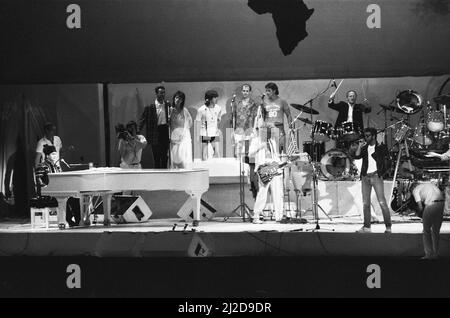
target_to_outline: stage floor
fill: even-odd
[[[178,218],[160,219],[151,219],[147,222],[130,224],[113,224],[108,227],[103,226],[100,222],[87,227],[76,227],[63,230],[58,229],[56,225],[52,226],[47,229],[43,228],[36,228],[32,229],[28,221],[7,220],[0,223],[0,233],[87,233],[118,232],[168,232],[189,231],[213,233],[254,232],[266,231],[275,232],[310,231],[316,228],[316,223],[315,219],[307,215],[303,217],[309,222],[304,224],[296,223],[296,219],[280,223],[267,218],[263,224],[254,224],[249,222],[247,217],[245,223],[241,217],[235,216],[226,219],[222,217],[217,217],[207,221],[201,221],[198,227],[192,227],[192,223]],[[320,219],[318,223],[321,232],[326,232],[331,231],[337,233],[353,233],[362,227],[362,219],[358,216],[351,217],[333,216],[331,220],[326,218]],[[420,218],[411,216],[392,215],[392,234],[407,234],[422,233],[422,223]],[[372,233],[384,233],[385,227],[383,221],[376,221],[372,223]],[[450,234],[450,217],[445,217],[441,229],[441,234]],[[174,230],[175,223],[177,225]]]
[[[179,219],[152,219],[145,223],[137,224],[114,224],[108,227],[99,224],[83,227],[60,230],[56,227],[31,229],[30,224],[25,222],[10,221],[0,223],[0,256],[86,256],[109,257],[216,257],[257,256],[308,256],[397,257],[423,257],[422,224],[420,219],[413,217],[406,217],[393,215],[392,234],[384,234],[385,227],[383,223],[372,224],[372,233],[355,233],[362,225],[361,217],[334,217],[331,221],[324,218],[319,220],[320,230],[314,231],[316,224],[312,216],[306,216],[308,223],[281,224],[270,220],[261,225],[242,221],[241,217],[233,217],[224,222],[224,217],[202,222],[196,227]],[[450,258],[450,222],[445,220],[441,229],[440,253],[443,258]]]

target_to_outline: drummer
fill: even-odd
[[[338,103],[335,103],[335,95],[330,96],[328,103],[328,107],[339,112],[335,124],[335,128],[341,127],[342,123],[346,122],[350,122],[354,123],[361,133],[364,131],[363,117],[363,113],[368,113],[371,111],[371,107],[369,105],[359,104],[356,103],[357,97],[357,93],[353,90],[349,90],[346,95],[347,101],[342,101]],[[349,151],[350,143],[346,142],[338,141],[337,148],[341,148]]]

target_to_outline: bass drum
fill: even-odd
[[[351,161],[348,155],[344,151],[337,149],[332,149],[325,153],[321,160],[321,170],[323,175],[329,180],[340,180],[344,178],[349,175],[351,167]]]

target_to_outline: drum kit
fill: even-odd
[[[429,103],[425,106],[420,94],[412,90],[405,90],[398,93],[391,105],[380,104],[381,110],[385,112],[385,126],[383,132],[393,127],[391,145],[391,156],[395,157],[403,146],[403,141],[410,148],[413,156],[417,153],[425,153],[429,151],[443,152],[447,150],[450,139],[450,115],[446,108],[450,103],[450,95],[441,95],[433,99],[437,106],[433,108]],[[292,104],[290,105],[301,112],[294,121],[298,120],[307,125],[311,125],[311,140],[303,142],[303,151],[310,155],[313,163],[321,173],[320,177],[326,180],[353,180],[358,177],[358,172],[347,149],[351,143],[361,139],[363,132],[352,122],[344,122],[335,128],[331,123],[321,120],[313,120],[312,116],[320,113],[316,110],[305,105]],[[325,143],[331,140],[336,140],[337,147],[325,152]],[[387,127],[386,113],[391,111],[391,117],[399,120],[394,124]],[[421,113],[418,124],[414,126],[410,124],[412,115]],[[299,118],[303,113],[312,115],[310,118]],[[394,118],[393,114],[402,115],[402,119]]]
[[[406,140],[408,145],[413,151],[421,152],[434,151],[447,151],[450,140],[450,118],[446,107],[450,104],[450,95],[441,95],[433,99],[437,106],[433,108],[429,102],[424,108],[421,96],[416,92],[409,90],[400,93],[397,98],[397,111],[401,110],[407,117],[401,121],[401,125],[396,127],[396,131],[393,135],[394,140],[398,143],[402,140]],[[418,123],[413,128],[410,122],[410,115],[421,112]],[[386,109],[393,106],[380,104],[381,107]],[[408,92],[410,97],[405,97]],[[410,103],[409,105],[404,103]]]
[[[391,158],[398,156],[394,176],[393,188],[391,192],[391,201],[401,158],[407,158],[411,172],[412,170],[409,149],[411,150],[411,158],[413,162],[418,152],[424,160],[424,154],[431,151],[443,152],[447,150],[450,139],[450,117],[446,108],[450,103],[450,95],[439,95],[432,100],[437,104],[433,109],[428,101],[425,107],[422,97],[416,91],[410,90],[400,91],[390,105],[380,104],[382,111],[386,112],[391,112],[391,119],[393,114],[403,116],[395,124],[387,126],[386,121],[383,131],[392,128],[390,154]],[[329,180],[355,180],[359,173],[346,149],[335,148],[325,152],[325,142],[335,140],[338,145],[347,145],[361,139],[363,132],[351,122],[343,122],[339,127],[334,127],[331,123],[321,120],[313,120],[312,116],[320,113],[316,110],[305,105],[292,104],[290,105],[301,112],[294,121],[298,120],[306,125],[311,125],[311,141],[303,141],[303,151],[310,156],[309,164],[305,162],[299,164],[291,170],[291,176],[295,191],[305,191],[305,186],[309,192],[312,176]],[[426,168],[433,168],[435,163],[441,160],[429,160],[434,162],[421,167],[422,171],[421,179],[427,181],[431,180],[442,184],[444,176],[428,175]],[[419,123],[413,127],[410,123],[412,115],[420,113]],[[311,115],[310,119],[300,117],[303,113]],[[403,206],[396,195],[396,206]],[[406,150],[406,156],[401,155]],[[448,174],[448,167],[444,173]]]
[[[403,214],[410,210],[409,205],[412,197],[409,188],[412,181],[419,182],[431,182],[443,187],[447,181],[448,167],[444,169],[436,169],[436,167],[442,165],[441,159],[425,158],[429,152],[441,153],[447,151],[450,138],[450,119],[447,113],[447,107],[450,103],[450,95],[441,95],[433,99],[436,104],[435,109],[428,102],[425,108],[421,96],[415,91],[409,90],[399,93],[396,99],[397,107],[396,112],[406,114],[406,119],[403,119],[393,135],[396,144],[391,147],[391,158],[397,151],[397,159],[393,179],[393,185],[389,199],[393,211]],[[402,151],[406,151],[406,159],[409,165],[408,172],[404,175],[397,178],[402,157]],[[410,124],[410,115],[421,112],[418,124],[413,129]],[[385,109],[392,108],[390,105],[380,105]],[[411,166],[412,161],[416,167]]]
[[[294,121],[297,119],[305,124],[311,125],[311,132],[310,136],[311,140],[303,142],[303,151],[309,154],[312,160],[312,163],[317,169],[321,173],[320,177],[327,180],[351,180],[357,176],[353,173],[356,171],[350,156],[346,150],[338,148],[332,149],[326,152],[325,149],[325,143],[331,140],[335,140],[339,145],[344,144],[348,144],[361,138],[362,132],[353,122],[344,122],[336,128],[331,123],[321,120],[312,120],[312,115],[318,115],[319,112],[308,106],[297,104],[291,104],[292,107],[300,111],[300,113]],[[298,118],[302,113],[311,114],[311,119],[305,118]]]

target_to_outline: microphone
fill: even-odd
[[[264,92],[261,96],[261,98],[263,101],[266,95]]]
[[[333,78],[331,87],[337,88],[337,86],[335,81]]]
[[[177,224],[175,223],[172,228],[172,231],[176,231],[175,230],[177,226]]]
[[[70,170],[71,166],[66,162],[65,161],[62,157],[60,160],[60,161],[66,165]]]
[[[231,103],[234,103],[235,102],[236,94],[233,94],[232,98]]]
[[[185,231],[189,224],[185,224],[183,230],[184,231]]]

